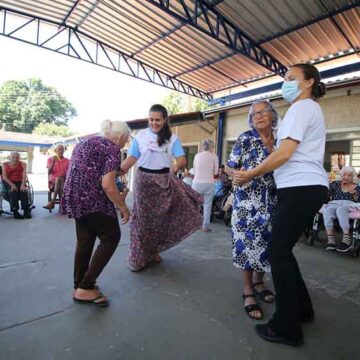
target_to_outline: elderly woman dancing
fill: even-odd
[[[178,138],[171,132],[166,108],[161,105],[153,105],[149,112],[149,128],[140,131],[133,140],[126,159],[120,168],[126,173],[136,162],[138,166],[135,183],[133,214],[130,223],[130,232],[131,242],[128,266],[131,271],[140,271],[152,262],[159,263],[161,259],[159,253],[174,246],[201,227],[201,217],[200,210],[202,199],[199,194],[174,175],[186,165],[185,154]],[[172,165],[175,158],[176,164]]]
[[[268,252],[272,215],[276,200],[276,186],[271,172],[252,179],[250,183],[235,186],[232,219],[233,251],[233,265],[241,270],[244,286],[243,292],[244,306],[246,312],[251,318],[259,320],[263,317],[261,309],[257,303],[255,293],[259,293],[261,299],[266,302],[274,302],[274,294],[264,287],[263,278],[265,272],[271,272]],[[231,174],[234,169],[248,170],[254,168],[267,158],[274,148],[274,139],[273,128],[277,125],[278,115],[271,103],[266,101],[257,101],[250,107],[248,119],[251,130],[244,132],[239,136],[229,157],[227,170]]]
[[[94,136],[81,141],[74,149],[64,187],[64,192],[62,198],[61,213],[66,214],[75,219],[77,240],[74,269],[74,291],[73,295],[74,301],[87,304],[94,304],[98,306],[108,306],[108,299],[101,293],[96,285],[96,280],[114,253],[120,240],[121,233],[115,209],[115,205],[120,209],[123,224],[128,221],[130,214],[125,202],[126,192],[120,193],[115,185],[116,173],[120,166],[120,149],[127,143],[129,136],[129,129],[125,122],[105,120],[101,128],[103,136]],[[93,254],[93,250],[97,236],[100,240],[100,244]]]

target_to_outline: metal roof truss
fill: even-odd
[[[63,23],[59,23],[17,11],[4,8],[0,8],[0,35],[11,38],[59,53],[63,54],[119,72],[154,84],[207,100],[211,100],[212,96],[209,94],[148,65],[143,62],[133,58],[123,52],[80,31]],[[17,23],[15,28],[9,24]]]
[[[236,53],[244,56],[274,73],[284,77],[288,68],[262,48],[238,27],[229,20],[215,8],[216,1],[212,6],[209,1],[201,0],[194,0],[190,3],[183,0],[145,0],[154,5],[182,22],[191,26],[202,32],[225,45]],[[180,1],[181,8],[177,5]]]

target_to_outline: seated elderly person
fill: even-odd
[[[60,201],[63,191],[66,175],[70,162],[70,160],[64,157],[64,146],[60,144],[55,147],[55,155],[49,158],[47,164],[48,171],[49,177],[49,189],[52,193],[52,197],[49,203],[42,207],[49,210],[55,207],[56,198],[59,197],[59,201]]]
[[[350,229],[349,216],[349,208],[352,203],[360,201],[360,189],[353,181],[356,174],[352,167],[347,166],[342,168],[340,172],[341,180],[331,182],[329,188],[329,199],[328,204],[324,206],[323,212],[324,222],[327,234],[327,243],[326,250],[336,250],[340,252],[347,252],[351,246],[351,239],[349,233]],[[341,242],[337,248],[334,235],[334,228],[333,221],[337,218],[343,233],[343,237]]]
[[[192,186],[193,180],[194,171],[192,167],[189,171],[185,169],[183,173],[183,182],[190,186]]]
[[[218,180],[220,181],[223,187],[231,187],[231,179],[230,181],[229,176],[225,171],[225,165],[221,165],[219,168]]]
[[[9,195],[10,207],[12,212],[15,219],[31,218],[31,214],[28,201],[28,196],[26,186],[26,163],[20,161],[20,153],[15,151],[10,153],[10,161],[3,164],[2,169],[3,184],[6,190]],[[21,203],[21,207],[23,211],[23,216],[19,212],[19,200]]]

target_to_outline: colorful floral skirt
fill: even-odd
[[[131,241],[129,258],[128,263],[130,269],[136,271],[143,268],[153,261],[154,257],[159,253],[176,245],[197,230],[201,228],[202,218],[200,209],[203,201],[202,197],[198,193],[172,174],[157,174],[138,171],[136,176],[135,184],[133,214],[130,223],[130,235]]]

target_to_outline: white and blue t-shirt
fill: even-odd
[[[186,156],[180,141],[177,136],[173,134],[169,140],[161,146],[158,145],[157,138],[157,134],[153,132],[148,128],[140,131],[134,138],[128,151],[128,155],[138,159],[137,166],[153,170],[158,170],[171,167],[173,163],[173,159],[182,156]]]

